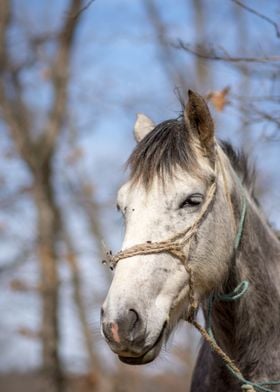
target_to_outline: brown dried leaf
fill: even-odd
[[[217,111],[219,112],[223,111],[225,106],[228,104],[229,104],[228,96],[230,89],[228,86],[223,89],[218,91],[211,92],[207,95],[207,99],[211,102]]]

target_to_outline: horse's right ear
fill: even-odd
[[[134,127],[134,135],[137,142],[139,142],[151,131],[155,128],[155,125],[151,119],[145,115],[141,113],[138,113]]]
[[[189,90],[188,94],[189,96],[189,100],[185,108],[184,115],[185,123],[190,125],[191,130],[196,138],[198,139],[203,150],[206,155],[212,160],[214,156],[214,123],[207,105],[206,101],[197,93]]]

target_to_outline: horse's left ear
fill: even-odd
[[[141,113],[138,113],[134,127],[134,135],[137,142],[140,142],[149,132],[155,128],[155,125],[151,119],[145,115]]]
[[[184,113],[184,117],[186,124],[190,124],[191,131],[193,132],[195,137],[199,139],[200,144],[204,152],[212,162],[214,158],[214,123],[212,118],[208,107],[204,99],[197,93],[190,90],[188,92],[189,100],[185,108]]]

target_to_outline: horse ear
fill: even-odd
[[[145,115],[141,113],[138,113],[134,127],[134,135],[137,142],[140,142],[149,132],[155,128],[155,125],[151,119]]]
[[[184,117],[186,124],[190,124],[191,131],[195,134],[195,137],[199,139],[202,148],[206,155],[212,160],[214,156],[214,123],[212,118],[208,107],[204,99],[197,93],[190,90],[188,92],[189,100],[185,108]]]

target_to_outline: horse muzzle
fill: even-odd
[[[110,319],[103,307],[101,313],[101,327],[102,333],[112,351],[118,355],[120,360],[125,363],[134,365],[139,364],[145,364],[152,361],[157,356],[160,351],[166,327],[166,323],[164,323],[161,331],[155,338],[153,342],[147,343],[147,335],[144,323],[139,313],[134,308],[130,308],[114,319]]]

